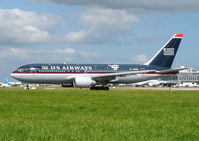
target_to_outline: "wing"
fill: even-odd
[[[117,77],[122,77],[130,75],[136,75],[142,73],[152,73],[156,71],[154,70],[147,70],[143,71],[129,71],[125,72],[113,73],[105,74],[98,76],[100,75],[96,76],[93,76],[92,79],[98,82],[107,83],[111,81],[109,80],[112,80],[116,78]]]
[[[116,78],[117,77],[123,77],[131,75],[135,75],[145,73],[157,73],[161,75],[162,74],[169,73],[167,74],[172,73],[177,73],[181,70],[184,70],[188,68],[178,68],[176,69],[171,69],[156,71],[158,70],[153,70],[137,71],[131,71],[116,73],[112,73],[100,75],[91,77],[94,80],[101,83],[107,83]]]
[[[179,71],[189,69],[187,68],[178,68],[174,69],[170,69],[164,70],[156,71],[156,73],[161,73],[159,74],[166,73],[179,73]]]

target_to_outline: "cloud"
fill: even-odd
[[[133,28],[131,24],[140,20],[132,14],[131,14],[124,10],[120,10],[97,8],[91,8],[82,13],[77,16],[77,21],[76,28],[80,29],[79,31],[65,32],[65,37],[55,32],[61,27],[65,26],[64,20],[61,16],[46,14],[42,14],[40,15],[35,12],[28,12],[18,9],[0,9],[0,32],[1,30],[0,37],[0,45],[9,45],[14,46],[25,45],[29,45],[51,43],[60,43],[83,44],[100,44],[105,43],[111,40],[112,38],[127,32]]]
[[[0,55],[0,65],[1,63],[0,76],[2,78],[6,77],[10,78],[9,73],[10,73],[16,69],[18,67],[22,65],[34,63],[90,63],[101,62],[104,60],[104,56],[94,52],[89,52],[76,50],[71,48],[61,49],[47,50],[49,49],[43,50],[45,49],[34,50],[18,48],[8,48],[4,50],[1,50]]]
[[[124,10],[97,8],[93,8],[87,9],[87,11],[83,13],[78,16],[79,21],[78,22],[78,26],[82,27],[82,30],[75,32],[71,32],[66,34],[64,40],[65,42],[74,43],[102,43],[106,42],[110,40],[115,36],[120,35],[129,31],[132,29],[132,23],[138,22],[139,20],[135,15],[131,14]]]
[[[70,48],[66,48],[65,50],[58,49],[54,52],[56,53],[63,54],[73,54],[77,53],[74,49]]]
[[[50,63],[54,62],[55,63],[62,63],[64,62],[71,63],[77,62],[75,63],[81,62],[79,63],[87,62],[91,62],[94,60],[100,60],[104,57],[101,55],[93,52],[79,51],[75,50],[71,48],[62,49],[50,50],[46,50],[42,49],[38,50],[32,50],[17,48],[7,48],[9,49],[2,50],[0,53],[0,57],[1,63],[5,62],[9,62],[10,64],[15,62],[20,63],[41,63],[41,59],[43,63],[45,62]]]
[[[0,44],[9,45],[14,45],[14,46],[18,45],[31,44],[46,43],[53,40],[51,33],[55,32],[57,30],[57,26],[61,26],[63,25],[63,21],[62,17],[59,16],[46,14],[40,15],[34,12],[26,12],[22,10],[18,9],[0,9],[0,37]]]
[[[135,63],[143,63],[147,62],[147,56],[145,54],[141,54],[133,57],[132,58],[131,60]]]
[[[9,48],[5,50],[1,50],[0,55],[0,59],[7,61],[9,59],[18,60],[22,60],[28,57],[28,54],[26,50],[22,49],[18,48],[20,49],[16,48]]]
[[[186,12],[199,11],[199,1],[197,0],[171,0],[173,1],[167,0],[123,0],[33,0],[39,2],[44,2],[57,4],[66,5],[83,6],[87,6],[92,7],[90,6],[98,7],[116,9],[127,9],[131,10],[135,12]]]
[[[93,38],[90,34],[90,32],[88,31],[81,30],[76,32],[71,32],[67,33],[63,39],[63,42],[70,43],[78,44],[85,43],[91,43],[92,41],[91,37],[92,38]]]
[[[151,35],[147,35],[138,33],[136,36],[139,40],[158,40],[159,38],[155,36]]]

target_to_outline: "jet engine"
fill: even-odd
[[[84,88],[89,88],[97,83],[95,82],[97,81],[95,81],[88,77],[76,77],[74,80],[74,85],[75,87]]]

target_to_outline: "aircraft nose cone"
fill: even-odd
[[[13,72],[9,75],[13,78],[16,78],[16,74],[13,73]]]
[[[22,75],[16,72],[12,72],[11,74],[10,72],[10,76],[15,79],[20,81],[23,80],[22,76],[20,76]]]

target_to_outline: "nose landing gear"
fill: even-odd
[[[26,90],[30,90],[30,85],[28,84],[26,84],[24,88]]]

